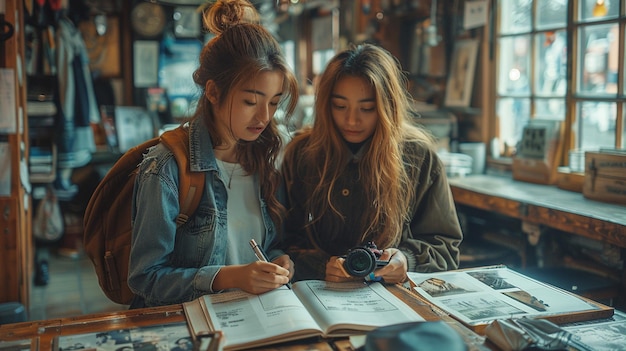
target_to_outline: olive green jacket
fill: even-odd
[[[368,224],[362,222],[362,214],[366,210],[365,189],[359,181],[359,162],[364,151],[370,146],[368,141],[355,155],[347,148],[336,151],[348,153],[349,159],[331,195],[333,203],[344,216],[340,218],[331,211],[326,211],[320,220],[315,221],[315,214],[305,213],[305,204],[318,179],[316,170],[312,165],[306,164],[297,156],[302,155],[302,148],[308,139],[304,139],[284,156],[282,168],[286,189],[286,203],[288,211],[283,234],[283,248],[291,257],[295,264],[295,273],[294,280],[313,279],[325,279],[325,264],[331,256],[344,256],[348,249],[365,244],[359,240]],[[410,222],[405,223],[398,248],[407,256],[409,271],[422,272],[444,271],[459,268],[459,246],[463,237],[444,167],[436,152],[421,143],[406,143],[405,148],[405,164],[410,175],[418,178],[415,188],[415,193]]]

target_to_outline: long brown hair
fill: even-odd
[[[313,127],[296,137],[292,146],[307,138],[308,142],[299,156],[299,162],[317,166],[318,183],[306,206],[309,213],[317,214],[316,218],[320,218],[320,214],[330,210],[341,216],[330,200],[337,179],[348,161],[345,153],[337,152],[347,147],[333,120],[331,112],[331,96],[336,82],[344,76],[363,77],[374,89],[376,97],[376,106],[379,118],[371,142],[360,163],[359,177],[365,189],[369,190],[367,203],[371,205],[363,216],[366,230],[362,233],[361,241],[374,239],[378,247],[388,247],[396,245],[400,240],[403,224],[410,219],[409,209],[414,193],[416,179],[409,153],[404,152],[408,141],[423,143],[429,147],[433,145],[433,139],[429,133],[415,126],[411,121],[412,99],[407,89],[407,81],[396,58],[384,49],[371,44],[362,44],[341,52],[332,58],[320,78],[316,88],[315,111],[315,119]]]
[[[219,89],[218,105],[230,103],[231,92],[261,72],[268,71],[280,72],[284,76],[283,95],[279,106],[288,118],[295,109],[299,95],[297,80],[285,60],[279,44],[269,31],[256,22],[258,15],[253,5],[245,0],[219,0],[203,11],[204,26],[215,35],[202,49],[199,60],[199,67],[193,74],[194,81],[203,91],[193,118],[202,118],[206,123],[214,147],[221,144],[227,136],[220,134],[216,119],[211,111],[211,103],[204,94],[207,82],[212,80]],[[282,147],[282,140],[278,131],[277,123],[273,118],[256,141],[238,141],[235,149],[237,160],[248,174],[258,173],[262,194],[273,220],[280,227],[285,209],[277,199],[276,194],[279,186],[280,178],[276,163]]]

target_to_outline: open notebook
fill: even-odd
[[[254,295],[239,291],[228,292],[203,296],[191,302],[182,304],[192,333],[198,335],[218,330],[223,332],[224,350],[236,350],[317,336],[345,336],[363,334],[378,327],[394,324],[425,320],[419,314],[391,293],[380,283],[363,284],[363,282],[333,283],[315,280],[295,282],[291,289],[284,287],[259,295]]]

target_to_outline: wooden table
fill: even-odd
[[[53,339],[57,336],[88,333],[163,324],[186,321],[181,305],[131,310],[123,310],[115,312],[102,313],[55,319],[0,325],[0,340],[7,341],[31,339],[37,344],[40,351],[51,350]]]
[[[524,222],[553,228],[569,233],[585,237],[614,245],[622,249],[622,258],[626,257],[626,206],[596,201],[585,198],[583,194],[560,189],[555,186],[545,185],[516,181],[509,176],[483,175],[470,175],[472,176],[450,178],[449,181],[454,199],[457,204],[488,211],[509,217],[518,219]],[[626,272],[622,270],[621,292],[620,296],[626,296]]]
[[[33,341],[33,349],[38,346],[38,351],[47,351],[52,350],[52,343],[55,337],[69,335],[91,333],[150,326],[187,321],[181,305],[168,306],[94,314],[73,317],[0,325],[0,341],[9,341],[29,339]],[[401,299],[428,321],[443,320],[460,333],[468,345],[469,351],[494,351],[493,346],[486,346],[484,337],[480,336],[464,326],[443,312],[435,309],[425,302],[419,299],[406,288],[394,285],[388,287],[391,292]],[[258,349],[255,350],[297,351],[303,350],[353,351],[347,338],[329,340],[321,339],[310,339]]]

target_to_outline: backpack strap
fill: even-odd
[[[205,183],[204,172],[191,172],[189,158],[190,154],[189,149],[189,132],[187,127],[182,125],[174,129],[164,132],[159,139],[173,152],[179,168],[179,196],[180,212],[176,219],[177,227],[185,224],[189,218],[195,211],[201,199]]]

